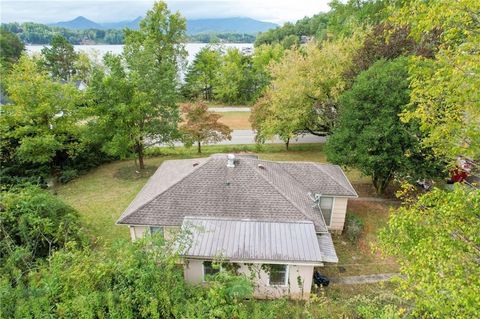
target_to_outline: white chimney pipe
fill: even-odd
[[[232,168],[236,167],[235,166],[235,155],[233,154],[228,154],[227,157],[227,167]]]

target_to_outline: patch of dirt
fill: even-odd
[[[371,183],[352,183],[352,185],[360,197],[376,197],[390,199],[398,199],[395,195],[398,189],[398,187],[395,183],[391,183],[391,184],[383,195],[378,195],[374,187]]]
[[[120,168],[115,172],[114,177],[114,178],[122,180],[136,180],[150,177],[156,171],[157,167],[155,166],[151,166],[147,165],[144,170],[140,170],[138,167],[134,166],[125,166]]]

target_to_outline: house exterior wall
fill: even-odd
[[[347,208],[348,198],[342,197],[335,197],[334,200],[332,210],[331,224],[328,228],[329,230],[341,232],[343,230],[344,226]]]
[[[272,299],[286,296],[292,299],[308,299],[310,294],[312,284],[313,272],[313,266],[288,264],[288,285],[284,286],[269,286],[269,276],[267,272],[261,269],[261,264],[248,264],[241,263],[238,272],[249,277],[254,273],[254,297],[261,299]],[[185,262],[184,273],[184,277],[186,281],[192,284],[199,284],[203,283],[203,260],[189,259]]]
[[[132,241],[143,238],[146,234],[149,234],[149,226],[139,226],[135,225],[137,226],[130,226],[130,234]],[[174,235],[180,228],[181,227],[173,226],[163,226],[164,228],[164,236],[165,240],[168,240],[173,239]]]

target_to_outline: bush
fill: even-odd
[[[60,183],[67,183],[77,177],[78,177],[78,171],[75,169],[65,169],[65,170],[61,172],[61,174],[58,179]]]
[[[0,215],[0,264],[2,264],[16,248],[21,247],[32,253],[32,259],[47,257],[56,249],[64,247],[68,241],[80,241],[80,230],[79,215],[74,209],[63,202],[47,191],[43,190],[37,186],[27,185],[28,186],[16,187],[2,191],[0,195],[1,202]]]
[[[361,234],[363,229],[363,221],[356,215],[350,212],[348,212],[346,217],[346,221],[345,232],[346,236],[350,241],[355,242],[357,241]]]

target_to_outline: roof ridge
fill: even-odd
[[[261,173],[260,173],[253,167],[255,172],[259,175],[276,190],[282,196],[297,209],[306,217],[310,219],[313,217],[311,216],[310,216],[297,204],[293,201],[281,190],[273,183]],[[270,161],[270,162],[278,164],[278,162],[272,161]],[[251,165],[252,166],[253,165],[249,163],[249,165]],[[284,171],[285,171],[283,168],[281,169]],[[326,225],[324,225],[325,227],[326,229]],[[296,180],[295,181],[299,184]]]
[[[312,162],[314,166],[315,166],[321,170],[323,172],[330,177],[330,179],[347,191],[351,192],[351,189],[346,188],[346,187],[337,181],[330,173],[325,170],[323,170],[321,166],[316,163]],[[334,164],[330,164],[328,165],[339,167],[339,166]],[[346,176],[343,172],[343,170],[339,169],[341,170],[344,177],[346,178]],[[352,188],[353,190],[353,187]]]
[[[290,220],[276,220],[258,219],[238,218],[230,217],[226,217],[204,216],[191,216],[189,215],[184,217],[184,221],[185,219],[192,220],[217,220],[226,221],[247,222],[256,222],[273,223],[304,224],[314,224],[313,221],[309,220],[300,220],[296,221]]]
[[[207,157],[207,161],[206,159],[205,162],[199,164],[197,168],[193,171],[188,174],[187,174],[164,190],[158,194],[157,194],[151,199],[146,202],[128,214],[124,215],[126,216],[121,215],[120,217],[116,222],[116,224],[118,224],[126,218],[135,212],[136,212],[144,207],[166,192],[179,183],[188,177],[197,172],[207,163],[209,163],[213,157]],[[145,188],[148,183],[148,181],[147,181],[138,194],[140,194],[144,188]],[[158,170],[165,162],[164,160],[157,170],[158,172]],[[125,211],[129,208],[130,204],[125,210]],[[152,174],[152,176],[150,178],[154,176]]]

